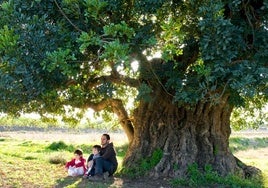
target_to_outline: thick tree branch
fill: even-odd
[[[103,99],[102,101],[95,103],[89,102],[84,105],[85,108],[90,108],[94,110],[95,111],[99,111],[103,110],[107,108],[112,108],[113,111],[117,116],[119,120],[119,122],[126,134],[128,138],[129,142],[132,142],[134,135],[134,129],[131,121],[125,108],[124,107],[122,100],[118,99]]]
[[[139,85],[139,83],[137,79],[135,79],[117,74],[116,75],[112,74],[114,75],[103,76],[92,79],[88,79],[87,83],[85,85],[86,88],[91,89],[103,83],[108,81],[113,83],[120,84],[128,85],[128,86],[137,88]]]
[[[101,76],[96,78],[92,78],[88,79],[86,83],[84,84],[84,88],[91,89],[105,82],[110,82],[121,85],[125,85],[136,88],[139,86],[140,82],[136,79],[121,75],[116,76],[114,75],[109,75],[105,76]],[[67,81],[65,85],[68,86],[73,85],[75,85],[79,82],[75,81],[77,80],[71,79]]]

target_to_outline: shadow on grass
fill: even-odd
[[[232,139],[231,137],[229,141],[230,149],[233,152],[244,151],[249,149],[253,149],[264,148],[268,147],[268,139],[267,137],[263,138],[253,138],[237,137],[233,137]]]
[[[172,187],[170,179],[163,178],[155,179],[150,178],[145,176],[137,179],[130,178],[122,176],[117,176],[119,177],[115,177],[112,179],[105,180],[101,182],[91,182],[87,179],[83,179],[82,177],[67,177],[58,181],[57,185],[54,186],[54,188],[63,188],[61,187],[70,188],[145,188],[168,187]]]
[[[116,178],[100,181],[102,182],[92,182],[87,179],[81,177],[81,176],[79,177],[68,177],[61,179],[60,178],[57,182],[57,185],[54,186],[54,188],[63,188],[61,187],[70,188],[110,188],[127,188],[132,187],[132,186],[128,184],[128,180],[124,185],[123,181],[124,182],[121,178]]]

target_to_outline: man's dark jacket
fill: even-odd
[[[116,152],[114,148],[113,143],[109,143],[106,147],[102,147],[100,153],[100,154],[102,157],[104,159],[110,161],[116,168],[118,165],[118,163],[116,157]]]

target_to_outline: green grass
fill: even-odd
[[[99,183],[94,183],[84,180],[80,177],[68,177],[64,167],[65,162],[73,157],[73,152],[75,148],[81,148],[84,152],[84,156],[86,159],[91,151],[91,147],[95,144],[68,143],[61,141],[56,142],[41,140],[19,140],[12,138],[4,137],[0,137],[0,187],[65,187],[69,188],[76,187],[98,187],[96,188],[114,187],[113,182]],[[246,180],[241,179],[235,176],[230,176],[223,178],[216,175],[211,168],[207,167],[206,173],[200,173],[195,165],[189,167],[189,179],[174,179],[171,184],[175,186],[208,187],[211,185],[216,185],[219,187],[268,187],[268,160],[267,156],[268,150],[267,138],[249,138],[239,137],[230,139],[230,148],[237,157],[247,164],[258,167],[262,170],[264,178],[264,184],[262,185],[260,181],[256,179]],[[151,158],[142,162],[140,166],[141,169],[146,170],[152,168],[158,161],[162,154],[157,150]],[[127,148],[127,144],[123,143],[116,143],[117,156],[118,154],[119,167],[118,172],[121,168],[121,164]]]
[[[1,179],[0,183],[0,187],[69,187],[67,188],[76,187],[92,187],[93,183],[82,179],[81,177],[68,177],[64,167],[65,162],[73,157],[73,151],[67,151],[71,148],[82,148],[84,145],[68,145],[63,142],[54,143],[50,143],[46,141],[24,141],[5,138],[0,138],[0,175]],[[122,161],[124,153],[120,147],[117,148],[122,152],[117,153],[119,161]],[[95,183],[93,187],[104,187],[108,187],[108,183]],[[87,158],[89,152],[85,152],[84,158]],[[88,151],[91,151],[92,146],[88,145]],[[126,146],[122,146],[123,150],[125,151]]]
[[[223,177],[219,176],[215,171],[214,172],[210,165],[206,165],[204,173],[200,171],[197,164],[195,163],[188,167],[187,175],[189,176],[187,178],[179,179],[174,179],[170,182],[175,186],[179,186],[178,185],[182,186],[193,187],[228,187],[245,188],[243,187],[250,188],[259,188],[263,187],[263,182],[262,178],[243,179],[236,175],[228,175],[227,177]]]
[[[236,156],[242,161],[248,165],[254,166],[258,168],[262,171],[264,187],[268,187],[268,139],[267,137],[261,138],[258,137],[254,138],[234,137],[230,139],[230,148],[233,152],[235,156]]]
[[[137,164],[135,168],[127,168],[129,169],[124,168],[122,169],[121,174],[125,174],[124,175],[129,177],[132,178],[138,177],[145,176],[147,172],[155,167],[160,161],[163,155],[163,154],[162,150],[158,148],[159,149],[156,149],[150,157],[143,159]]]
[[[194,164],[188,168],[188,178],[182,179],[175,179],[171,181],[171,184],[175,186],[203,187],[228,187],[245,188],[243,187],[250,188],[261,188],[268,187],[268,137],[262,138],[257,137],[255,138],[235,137],[231,137],[229,141],[230,141],[230,149],[234,155],[240,159],[240,160],[248,165],[254,166],[258,168],[262,171],[262,177],[258,178],[242,179],[238,176],[234,175],[230,175],[224,178],[219,176],[208,165],[204,172],[200,172],[197,165]]]

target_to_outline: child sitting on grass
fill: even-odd
[[[100,157],[101,146],[99,145],[94,145],[92,149],[92,154],[88,157],[87,164],[87,172],[85,174],[86,177],[90,176],[94,176],[95,172],[94,165],[94,160],[99,157]]]
[[[85,165],[86,161],[83,157],[83,151],[81,149],[77,149],[76,151],[75,149],[74,155],[75,157],[70,161],[66,163],[65,167],[68,172],[68,175],[71,176],[75,176],[84,175],[86,171],[86,167]]]

